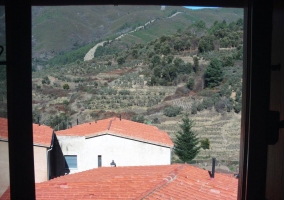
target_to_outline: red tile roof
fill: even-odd
[[[43,146],[50,147],[52,138],[53,130],[53,129],[48,126],[43,125],[33,124],[33,139],[34,145],[38,145]],[[7,140],[8,140],[8,122],[6,118],[0,118],[0,139]]]
[[[70,200],[93,199],[193,199],[202,200],[206,199],[213,200],[221,200],[225,199],[230,200],[237,199],[237,190],[238,180],[232,177],[228,177],[221,174],[216,173],[214,179],[210,179],[207,171],[185,164],[174,164],[176,165],[153,166],[119,167],[106,167],[98,168],[74,174],[67,175],[45,182],[36,184],[36,200],[51,199],[55,200],[66,199]],[[9,192],[9,188],[0,199],[5,200],[10,199]]]
[[[162,145],[173,147],[173,143],[169,136],[166,132],[159,130],[157,127],[140,123],[135,122],[128,120],[116,118],[110,118],[102,120],[95,122],[81,124],[65,130],[57,131],[55,135],[62,136],[79,136],[92,137],[105,134],[117,135],[123,137],[139,140],[146,142]]]

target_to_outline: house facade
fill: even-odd
[[[33,147],[34,157],[35,182],[38,183],[49,180],[50,178],[59,176],[64,174],[64,167],[65,163],[64,158],[58,145],[58,142],[52,128],[43,125],[33,124],[33,139],[34,143]],[[3,118],[0,118],[0,170],[0,196],[8,188],[9,184],[9,169],[8,136],[7,119]],[[23,157],[23,163],[25,162]]]
[[[157,127],[117,118],[110,118],[95,122],[78,125],[68,129],[56,132],[61,148],[66,160],[66,169],[69,169],[71,173],[78,172],[94,168],[111,166],[109,165],[113,160],[117,166],[133,166],[156,165],[169,165],[171,162],[171,151],[173,147],[173,143],[166,132],[159,130]]]

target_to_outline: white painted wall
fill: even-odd
[[[98,167],[98,155],[102,155],[102,167],[109,167],[112,160],[114,160],[117,166],[132,166],[155,165],[166,165],[170,164],[171,154],[171,150],[170,148],[132,140],[111,135],[104,135],[85,139],[84,137],[64,136],[57,136],[64,155],[77,155],[77,161],[78,169],[70,169],[71,173],[78,172]]]

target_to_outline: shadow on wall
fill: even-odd
[[[50,155],[50,179],[65,175],[66,174],[70,173],[70,171],[69,169],[65,169],[65,167],[67,164],[62,151],[61,149],[57,138],[55,134],[54,137],[54,139],[53,148]]]

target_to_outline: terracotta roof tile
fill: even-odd
[[[95,122],[81,124],[65,130],[58,131],[55,133],[59,136],[81,136],[90,137],[99,135],[104,134],[111,134],[129,138],[143,141],[157,144],[164,145],[172,147],[173,143],[167,133],[158,129],[157,127],[140,123],[135,122],[128,120],[116,118],[110,118],[102,120]]]
[[[37,200],[52,199],[75,199],[79,200],[84,199],[196,199],[200,200],[207,199],[230,199],[237,199],[237,188],[238,180],[232,177],[225,176],[221,174],[215,174],[215,179],[210,179],[207,171],[185,164],[177,164],[173,165],[153,166],[118,167],[106,167],[98,168],[74,174],[67,175],[45,182],[36,184],[36,196]],[[7,190],[0,199],[5,200],[9,200],[9,190]]]
[[[34,145],[39,145],[49,147],[51,144],[53,129],[48,126],[43,125],[33,124],[33,137]],[[8,122],[6,118],[0,118],[0,139],[8,140]]]

